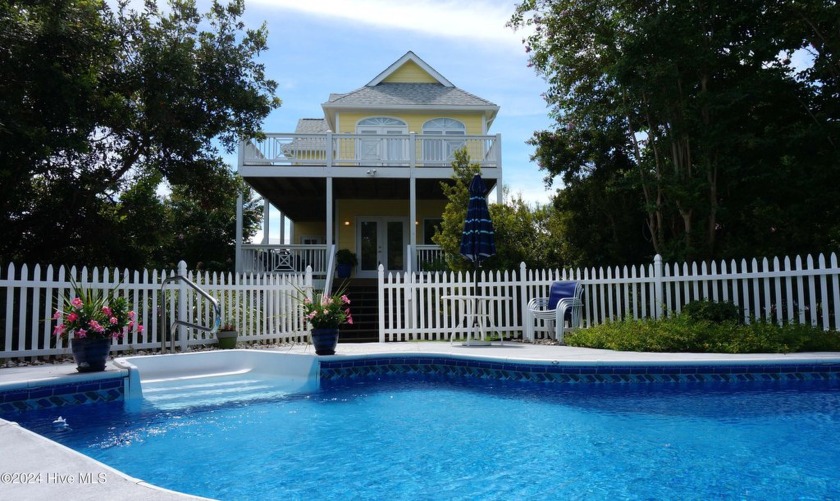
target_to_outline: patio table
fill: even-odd
[[[457,325],[467,331],[467,339],[464,346],[473,346],[490,345],[490,342],[486,340],[486,334],[487,328],[494,320],[494,313],[495,309],[490,307],[494,303],[513,300],[509,297],[460,294],[454,294],[450,295],[444,295],[440,298],[455,304],[460,303],[461,307],[455,310],[462,312],[462,318]],[[480,335],[479,339],[473,340],[476,325],[479,327],[478,332]],[[450,345],[453,341],[455,329],[450,335]],[[500,344],[503,345],[503,337],[500,337]]]

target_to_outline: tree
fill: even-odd
[[[454,152],[454,159],[452,163],[453,173],[450,182],[441,182],[440,187],[448,201],[445,207],[440,225],[436,230],[432,238],[433,242],[441,247],[450,270],[460,271],[471,270],[474,266],[460,255],[460,245],[469,199],[469,185],[474,175],[480,173],[480,165],[471,163],[466,148],[462,148]]]
[[[552,234],[547,231],[549,213],[542,211],[532,211],[521,198],[517,197],[504,204],[489,204],[488,208],[493,222],[497,254],[481,262],[484,269],[501,270],[517,270],[523,261],[530,267],[550,266],[552,262]],[[480,174],[480,165],[471,163],[465,147],[455,152],[455,157],[452,163],[453,174],[450,182],[441,182],[440,186],[448,200],[442,216],[442,222],[432,239],[443,250],[449,269],[457,271],[470,271],[474,269],[474,264],[460,255],[460,247],[469,200],[469,185],[475,174]]]
[[[838,5],[816,2],[772,2],[768,0],[703,1],[531,0],[520,3],[510,23],[514,28],[531,27],[534,31],[524,39],[531,63],[550,85],[545,95],[557,123],[555,130],[536,132],[531,143],[538,147],[535,157],[550,178],[560,175],[567,189],[575,190],[584,183],[606,195],[609,185],[637,194],[650,251],[672,258],[731,256],[749,247],[758,252],[781,231],[792,238],[775,248],[791,251],[833,243],[813,233],[794,235],[796,227],[836,227],[837,210],[822,202],[828,185],[831,199],[837,194],[838,167],[836,99],[826,99],[837,60],[829,62],[836,46]],[[803,47],[815,47],[814,71],[799,72],[790,65],[789,54]],[[802,201],[822,208],[817,218],[779,217],[761,200],[770,200],[792,217]],[[809,182],[804,170],[819,169],[821,184]],[[611,173],[595,183],[587,179],[603,169]],[[789,197],[786,186],[809,186]],[[602,182],[610,177],[623,180],[620,184]],[[755,220],[761,213],[770,219]]]
[[[0,227],[0,259],[76,263],[81,255],[88,264],[124,265],[149,252],[126,253],[117,246],[139,239],[119,221],[118,212],[139,199],[120,200],[135,179],[153,179],[156,174],[175,189],[218,178],[217,170],[222,161],[221,150],[232,153],[239,139],[257,136],[261,120],[281,103],[273,95],[277,83],[265,78],[263,66],[254,60],[266,47],[266,28],[246,29],[241,19],[245,8],[242,0],[223,5],[214,1],[208,13],[199,15],[193,0],[171,0],[165,12],[159,11],[154,1],[147,1],[142,11],[128,9],[128,0],[121,0],[113,10],[102,0],[0,1],[0,203],[9,224]],[[213,204],[227,203],[227,197],[204,197]]]

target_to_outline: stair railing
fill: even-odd
[[[167,278],[161,284],[161,296],[165,302],[164,289],[170,283],[176,281],[181,281],[193,289],[204,298],[211,302],[213,306],[214,320],[213,325],[210,327],[185,321],[179,319],[175,319],[170,326],[170,351],[175,352],[175,337],[174,328],[179,325],[196,329],[205,332],[216,333],[221,325],[221,309],[218,301],[205,291],[193,282],[181,275],[176,275]],[[162,310],[162,324],[165,328],[167,324],[167,308],[164,303]],[[161,353],[165,352],[166,348],[166,338],[165,331],[161,337]]]

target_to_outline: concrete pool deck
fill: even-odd
[[[135,479],[70,449],[22,428],[13,422],[0,419],[0,444],[3,452],[0,456],[0,483],[4,499],[42,499],[62,497],[77,500],[110,498],[156,500],[204,499],[162,489],[152,485],[155,479]],[[509,342],[502,345],[496,342],[489,346],[466,346],[444,342],[385,343],[339,344],[336,355],[325,358],[332,360],[350,356],[397,354],[404,355],[419,354],[454,355],[505,360],[583,364],[638,364],[721,363],[744,364],[775,362],[840,363],[840,353],[752,354],[735,355],[723,354],[617,352],[552,345]],[[28,384],[36,382],[60,382],[80,377],[73,363],[0,369],[0,386]],[[274,348],[270,350],[298,354],[315,354],[311,345],[294,345]],[[109,362],[105,373],[119,371]]]

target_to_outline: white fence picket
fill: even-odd
[[[649,265],[577,269],[531,270],[522,265],[518,271],[479,272],[477,290],[473,273],[379,273],[379,332],[381,341],[447,341],[452,336],[465,336],[471,327],[464,322],[461,302],[443,300],[441,296],[477,293],[509,299],[492,304],[490,332],[506,337],[521,337],[528,300],[547,295],[552,280],[578,280],[584,285],[584,325],[593,325],[626,318],[654,318],[680,312],[687,302],[705,298],[732,302],[741,308],[746,322],[756,318],[777,323],[797,322],[835,331],[840,327],[840,268],[836,254],[826,255],[702,263],[663,263],[659,255]],[[112,290],[129,301],[145,331],[134,330],[113,345],[114,352],[157,349],[170,327],[160,323],[161,310],[166,307],[169,320],[186,317],[204,324],[212,322],[212,310],[192,290],[173,285],[161,296],[160,283],[175,271],[145,270],[134,272],[95,268],[35,267],[10,263],[0,276],[0,298],[6,302],[0,341],[0,358],[34,357],[69,354],[69,347],[53,334],[53,315],[76,284],[106,294]],[[242,341],[303,341],[307,339],[306,323],[295,297],[302,291],[312,290],[312,274],[274,274],[190,273],[189,277],[221,302],[223,320],[237,323]],[[210,335],[186,330],[179,338],[182,347],[213,342]],[[537,336],[547,335],[547,326],[541,322],[534,327]],[[187,273],[184,263],[179,273]]]

